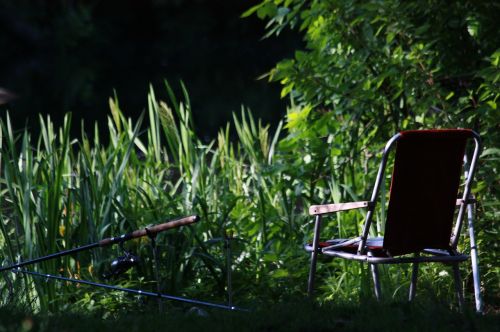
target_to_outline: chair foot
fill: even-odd
[[[418,270],[419,264],[417,263],[413,263],[412,267],[412,271],[410,287],[409,292],[409,299],[408,297],[409,302],[412,302],[414,300],[416,293],[417,284],[418,274]]]
[[[313,244],[313,250],[311,254],[311,261],[309,277],[308,282],[308,295],[311,299],[313,297],[313,293],[315,277],[316,269],[317,257],[319,250],[319,236],[321,225],[321,216],[317,215],[315,219],[314,233]]]
[[[478,255],[475,236],[474,231],[474,225],[473,225],[475,205],[468,204],[467,208],[469,232],[470,246],[471,247],[470,254],[472,268],[474,291],[475,300],[476,308],[476,312],[482,313],[483,308],[480,284],[480,274],[478,260]]]
[[[461,278],[458,263],[454,263],[453,266],[454,277],[456,294],[458,300],[459,310],[462,311],[464,307],[464,298],[462,286],[461,282]]]
[[[378,266],[375,264],[369,264],[370,266],[372,277],[374,284],[374,290],[377,301],[380,301],[381,299],[381,290],[379,278]]]
[[[311,253],[311,262],[309,275],[308,282],[308,287],[307,292],[309,297],[311,298],[313,297],[314,287],[315,276],[316,268],[317,254],[316,250]]]
[[[474,249],[474,252],[471,251],[472,265],[473,276],[474,290],[476,309],[477,314],[478,313],[482,313],[483,311],[483,306],[481,293],[480,282],[480,278],[479,269],[477,261],[477,253]]]

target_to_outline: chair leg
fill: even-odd
[[[311,254],[311,260],[309,276],[308,281],[308,296],[312,298],[313,297],[314,285],[316,268],[317,256],[317,251],[313,251]]]
[[[419,265],[416,261],[412,266],[412,271],[410,287],[409,292],[409,299],[408,299],[410,302],[414,300],[416,293],[417,282],[418,276],[418,271]]]
[[[369,264],[370,266],[372,277],[374,284],[374,290],[377,301],[380,301],[381,299],[381,290],[379,278],[378,265],[376,264]]]
[[[321,216],[317,214],[315,222],[313,242],[313,250],[311,254],[311,260],[309,276],[308,281],[308,296],[312,298],[313,294],[315,277],[316,269],[317,257],[319,249],[319,236],[321,224]]]
[[[480,283],[480,279],[479,268],[477,260],[477,253],[476,249],[471,250],[471,256],[473,276],[474,291],[475,297],[476,306],[476,310],[478,313],[482,313],[483,309],[481,292]]]
[[[461,278],[458,263],[454,263],[453,266],[454,277],[455,283],[455,288],[459,306],[459,310],[462,311],[464,307],[464,298],[462,286],[461,282]]]
[[[468,216],[468,220],[469,234],[471,251],[470,258],[471,256],[471,261],[473,277],[474,292],[476,305],[476,311],[481,314],[482,311],[482,299],[480,285],[480,274],[478,262],[478,257],[477,246],[475,238],[473,221],[474,215],[473,216],[474,205],[469,204],[467,208]]]

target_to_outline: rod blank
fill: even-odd
[[[17,268],[64,256],[78,252],[91,249],[98,247],[103,247],[127,241],[136,238],[142,237],[147,235],[154,236],[163,231],[191,224],[199,221],[199,217],[195,215],[187,217],[170,221],[145,229],[137,230],[133,232],[116,237],[106,238],[97,242],[79,247],[59,252],[45,256],[3,267],[0,267],[0,272]]]
[[[250,311],[247,309],[241,308],[230,305],[227,305],[209,302],[191,299],[164,294],[145,291],[108,285],[84,280],[75,279],[30,271],[26,270],[17,269],[12,272],[27,274],[34,276],[57,280],[70,282],[79,284],[83,284],[112,290],[116,290],[138,295],[165,299],[177,301],[190,304],[207,306],[215,308],[228,310],[233,311]]]

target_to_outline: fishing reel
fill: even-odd
[[[110,267],[110,271],[102,276],[106,279],[110,279],[119,276],[127,271],[131,268],[139,265],[140,261],[139,257],[131,253],[123,248],[123,244],[121,244],[121,248],[125,255],[118,257],[112,261]]]

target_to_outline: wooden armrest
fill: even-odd
[[[339,203],[335,204],[315,205],[310,206],[309,211],[309,215],[316,215],[336,212],[354,209],[360,208],[367,207],[372,203],[368,201],[361,201],[359,202]]]

